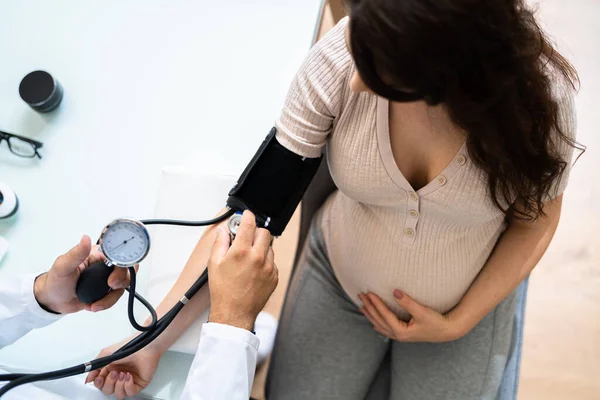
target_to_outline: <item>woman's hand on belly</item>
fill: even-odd
[[[402,292],[394,290],[394,300],[412,316],[407,323],[399,319],[376,294],[370,292],[366,294],[360,294],[359,297],[363,304],[360,309],[373,325],[375,331],[392,339],[402,342],[446,342],[458,339],[466,334],[461,328],[460,324],[448,314],[445,315],[418,303]]]

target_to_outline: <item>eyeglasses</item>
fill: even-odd
[[[43,143],[38,141],[17,135],[1,131],[0,132],[0,145],[3,140],[7,142],[9,150],[14,154],[20,157],[28,158],[32,158],[37,157],[41,159],[43,157],[39,154],[38,150],[43,147]]]

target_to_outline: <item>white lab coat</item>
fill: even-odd
[[[191,367],[181,400],[248,400],[254,378],[259,340],[254,334],[245,330],[221,324],[207,323],[203,327],[197,352]],[[48,325],[63,317],[43,311],[34,297],[33,286],[36,274],[0,280],[0,348],[9,345],[33,329],[37,329]],[[38,385],[25,385],[10,391],[2,400],[32,399],[57,400],[85,398],[89,399],[101,397],[101,392],[90,385],[71,388],[66,393],[57,383],[45,382]],[[0,370],[0,374],[7,372]],[[0,382],[0,387],[5,383]]]

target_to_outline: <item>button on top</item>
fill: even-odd
[[[458,155],[456,159],[456,162],[460,165],[462,166],[463,165],[466,163],[466,157],[462,155]]]
[[[438,184],[442,186],[446,184],[447,182],[447,178],[445,176],[441,175],[437,178],[437,180]]]
[[[406,236],[407,236],[412,238],[413,237],[415,233],[413,229],[407,228],[404,232]]]
[[[410,210],[409,213],[410,216],[414,218],[417,218],[419,215],[418,211],[414,210]]]
[[[410,197],[413,201],[417,201],[418,199],[418,197],[416,193],[411,191],[410,193],[409,191],[409,195]]]

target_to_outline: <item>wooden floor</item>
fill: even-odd
[[[561,51],[574,62],[581,76],[582,88],[577,100],[578,120],[578,140],[588,146],[588,150],[575,166],[565,198],[561,223],[551,247],[532,275],[527,308],[524,350],[519,400],[600,400],[600,236],[597,231],[600,220],[600,179],[597,175],[600,170],[600,103],[600,24],[600,0],[591,0],[546,0],[541,3],[539,15],[548,31],[555,37]],[[280,285],[266,308],[275,315],[279,314],[294,254],[299,220],[296,214],[283,237],[275,243],[276,261],[280,271]],[[320,32],[325,33],[341,15],[340,9],[334,6],[334,11],[326,7]],[[255,398],[262,398],[262,383],[265,375],[264,368],[257,376],[254,394]]]

